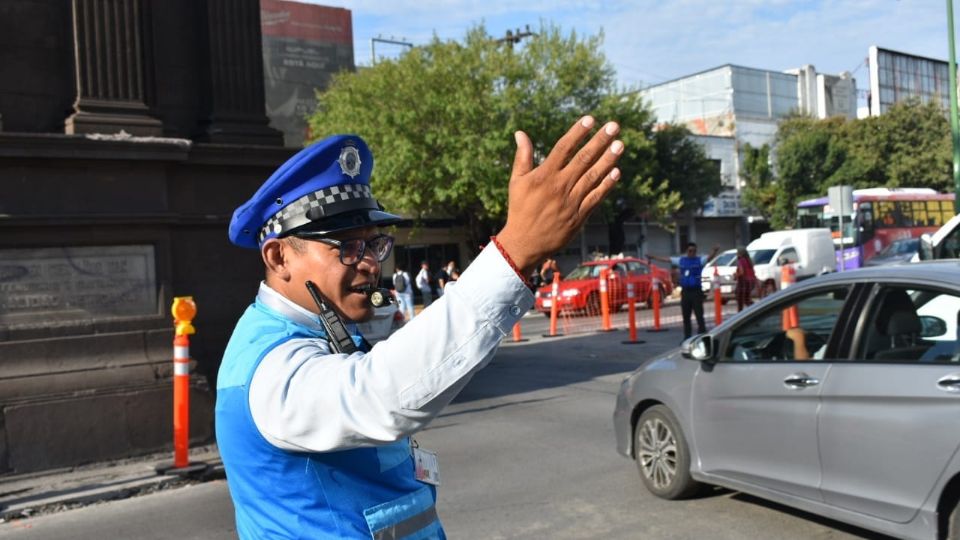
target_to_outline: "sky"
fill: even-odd
[[[607,0],[601,3],[566,0],[488,0],[480,1],[441,0],[309,0],[314,3],[352,10],[355,62],[358,66],[371,65],[371,38],[393,39],[422,46],[435,35],[443,40],[462,40],[468,29],[483,24],[490,35],[497,36],[529,26],[534,32],[545,22],[580,35],[604,35],[603,53],[616,71],[619,83],[624,87],[641,88],[727,64],[780,71],[811,64],[821,73],[836,74],[845,71],[852,73],[862,94],[867,89],[869,77],[866,59],[870,45],[944,60],[948,58],[946,2],[931,0],[835,0],[813,1],[768,0]],[[396,57],[406,47],[376,42],[376,57]]]

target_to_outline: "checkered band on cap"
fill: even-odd
[[[325,217],[357,209],[378,209],[379,205],[373,197],[369,184],[342,184],[323,189],[303,196],[282,209],[267,221],[261,229],[257,239],[261,244],[268,235],[278,235],[304,225],[313,221],[321,220]]]

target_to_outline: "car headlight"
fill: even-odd
[[[566,297],[570,297],[577,296],[581,293],[578,289],[567,289],[561,292],[561,296]]]

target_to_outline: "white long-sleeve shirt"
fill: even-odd
[[[430,289],[429,282],[430,278],[429,273],[425,268],[421,268],[416,277],[416,284],[418,289],[422,291],[428,290]]]
[[[377,344],[369,353],[331,354],[324,339],[292,339],[269,351],[256,369],[248,391],[252,417],[260,433],[276,447],[297,451],[331,451],[393,442],[421,430],[459,393],[475,372],[487,365],[503,338],[532,306],[533,296],[495,246],[491,243],[447,290],[445,294],[388,339]],[[316,316],[294,304],[262,283],[258,298],[270,308],[303,325],[320,329]]]

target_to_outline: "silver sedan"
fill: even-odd
[[[648,360],[622,382],[614,414],[618,452],[635,460],[643,483],[653,494],[669,500],[694,496],[707,484],[727,487],[896,537],[960,540],[960,281],[960,263],[948,261],[856,270],[814,278],[779,292],[707,333],[687,340],[677,351]]]

